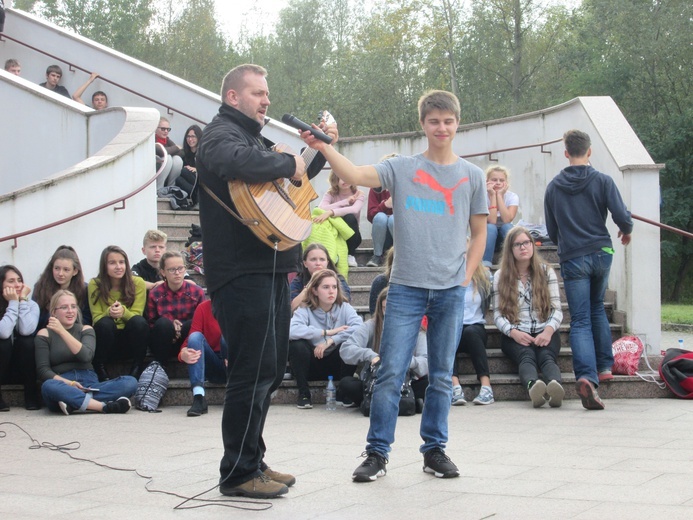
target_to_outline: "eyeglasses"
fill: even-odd
[[[76,304],[72,304],[70,305],[65,305],[57,307],[56,310],[59,310],[63,312],[66,312],[70,310],[77,310],[78,306]]]
[[[186,139],[197,139],[197,136],[193,134],[191,135],[186,136]]]
[[[524,248],[528,248],[532,246],[533,246],[533,242],[529,240],[526,241],[513,243],[512,247],[517,250]]]
[[[170,132],[172,128],[170,127],[158,127],[159,130],[163,132]]]
[[[167,268],[165,269],[167,273],[172,274],[176,274],[184,272],[186,270],[185,266],[179,266],[177,267]]]

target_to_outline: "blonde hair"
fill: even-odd
[[[340,178],[331,170],[329,177],[330,188],[329,193],[334,196],[338,195],[340,190],[339,185]],[[357,187],[353,185],[350,185],[350,189],[353,195],[358,191]]]
[[[145,234],[143,240],[143,246],[146,246],[148,242],[167,242],[167,234],[161,231],[157,230],[148,230]]]
[[[528,270],[532,285],[532,296],[531,307],[544,322],[551,312],[551,301],[548,283],[548,266],[534,246],[534,240],[527,229],[516,225],[508,234],[504,241],[501,260],[500,275],[498,282],[499,304],[499,311],[511,324],[518,324],[519,305],[518,280],[520,276],[513,253],[513,245],[518,236],[525,234],[532,243],[533,251]]]
[[[53,296],[50,301],[49,306],[49,312],[52,317],[58,306],[58,303],[61,297],[68,297],[72,298],[77,306],[77,318],[75,323],[81,325],[82,323],[82,315],[79,303],[74,293],[68,290],[59,289]]]
[[[504,174],[506,180],[509,184],[510,172],[508,168],[500,165],[492,165],[487,167],[485,171],[486,180],[488,181],[490,177],[493,172],[498,171]]]

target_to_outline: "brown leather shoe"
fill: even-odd
[[[288,487],[281,483],[271,479],[263,474],[239,485],[231,487],[224,484],[220,484],[220,491],[223,495],[230,496],[240,496],[252,498],[265,499],[275,498],[288,493]]]
[[[288,487],[290,487],[296,483],[296,479],[293,475],[282,473],[275,471],[268,467],[262,473],[276,482],[282,483]]]

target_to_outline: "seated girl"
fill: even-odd
[[[324,268],[314,274],[307,286],[304,304],[297,308],[291,320],[290,329],[289,360],[298,388],[298,398],[297,407],[304,409],[312,408],[312,403],[308,380],[326,380],[330,374],[337,381],[344,375],[353,374],[354,367],[345,367],[341,360],[339,353],[340,346],[363,321],[344,296],[336,272]]]
[[[176,356],[179,352],[181,346],[188,335],[195,310],[200,303],[206,299],[202,288],[184,279],[186,272],[185,263],[181,254],[177,252],[165,252],[160,259],[160,273],[164,282],[151,290],[148,295],[146,314],[151,328],[150,335],[150,342],[153,355],[156,361],[165,366],[169,358]]]
[[[361,212],[365,199],[365,194],[354,185],[351,185],[339,179],[335,173],[331,172],[329,176],[330,189],[325,193],[319,207],[326,211],[319,216],[313,217],[313,221],[317,223],[322,222],[331,217],[341,217],[354,233],[346,242],[348,250],[348,267],[357,267],[358,265],[355,259],[355,253],[362,241],[359,226]]]
[[[377,301],[374,317],[361,324],[342,345],[339,352],[343,362],[347,365],[357,365],[356,374],[360,374],[364,365],[368,363],[374,365],[380,361],[379,350],[387,299],[388,289],[387,287],[380,292]],[[419,333],[413,356],[409,367],[413,375],[411,382],[416,400],[425,399],[425,392],[428,385],[428,371],[427,344],[425,331],[422,329]],[[358,377],[346,376],[340,380],[338,392],[341,401],[345,407],[361,405],[364,391],[362,382]]]
[[[144,361],[149,341],[149,326],[143,315],[146,302],[146,287],[143,278],[132,276],[128,256],[121,248],[112,245],[105,248],[100,257],[98,277],[91,279],[88,286],[88,297],[96,339],[96,348],[93,363],[100,382],[110,378],[105,365],[114,360],[133,358],[130,375],[138,379],[144,367]]]
[[[7,383],[19,383],[24,385],[24,391],[25,409],[30,410],[37,410],[41,407],[36,384],[36,371],[33,335],[36,329],[39,316],[39,308],[35,301],[29,300],[28,296],[31,291],[30,287],[24,284],[22,274],[15,266],[5,265],[0,268],[0,281],[2,281],[2,296],[0,300],[0,384]],[[0,394],[0,411],[9,411],[9,407]]]
[[[106,413],[125,413],[132,407],[128,397],[135,393],[137,386],[137,380],[130,376],[123,376],[112,380],[99,382],[97,374],[93,370],[91,362],[94,356],[95,346],[95,336],[93,328],[81,323],[80,309],[75,295],[69,291],[60,289],[52,297],[49,306],[50,315],[46,328],[40,330],[35,338],[36,350],[36,363],[39,379],[43,382],[41,390],[44,401],[50,410],[68,415],[78,412],[92,411]]]
[[[336,273],[336,268],[328,253],[326,248],[321,244],[317,243],[312,243],[306,247],[303,253],[303,257],[302,270],[291,280],[290,289],[292,302],[291,307],[292,313],[305,301],[307,293],[306,286],[315,272],[324,269],[328,269]],[[346,301],[350,301],[351,293],[349,285],[342,275],[337,274]]]
[[[473,400],[473,404],[485,405],[494,403],[494,397],[490,382],[489,367],[486,349],[487,345],[487,334],[485,329],[486,317],[491,298],[491,276],[489,270],[480,263],[475,272],[465,294],[465,300],[463,330],[457,353],[465,353],[469,355],[481,386],[478,394]],[[452,380],[453,388],[452,405],[465,405],[466,401],[459,380],[458,364],[457,359],[453,366],[453,373]]]
[[[187,416],[194,417],[207,413],[208,407],[205,395],[205,381],[218,384],[225,383],[227,378],[226,370],[228,349],[217,321],[213,314],[211,300],[204,300],[195,310],[189,335],[182,345],[178,358],[182,362],[188,364],[188,370],[193,396],[193,402],[191,407],[187,412]]]
[[[509,172],[507,168],[494,164],[486,169],[488,204],[489,214],[487,218],[487,241],[483,259],[484,266],[492,266],[494,253],[497,249],[501,248],[507,234],[513,226],[512,222],[517,214],[519,206],[519,196],[515,193],[509,191]]]
[[[35,286],[32,298],[36,301],[40,309],[39,323],[37,329],[45,328],[49,317],[49,305],[52,297],[59,289],[68,290],[76,296],[80,308],[83,324],[91,325],[91,315],[87,295],[87,285],[84,279],[80,261],[75,251],[71,246],[62,245],[57,248]]]
[[[559,327],[562,320],[562,313],[557,278],[553,269],[547,265],[535,250],[532,238],[526,228],[516,227],[510,231],[504,244],[500,270],[494,276],[493,289],[494,322],[502,334],[501,347],[503,353],[517,364],[521,383],[528,391],[534,407],[542,407],[548,400],[550,407],[560,407],[564,396],[564,390],[561,385],[562,378],[557,359],[560,349]],[[543,378],[539,379],[539,370]]]

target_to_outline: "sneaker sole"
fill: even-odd
[[[546,385],[542,380],[537,380],[534,384],[529,390],[529,394],[534,408],[538,408],[543,406],[546,402],[544,395],[546,392]]]
[[[371,476],[367,475],[353,474],[351,479],[355,482],[371,482],[375,481],[378,477],[383,477],[387,474],[385,470],[379,470],[376,474]]]
[[[192,412],[188,411],[187,414],[188,417],[198,417],[204,414],[208,414],[208,410],[205,410],[198,413],[199,412]]]
[[[556,380],[552,380],[547,386],[547,392],[550,398],[549,401],[549,406],[556,408],[561,406],[563,399],[565,395],[565,391],[561,385]]]
[[[594,390],[588,381],[584,380],[578,380],[576,383],[576,392],[580,397],[584,408],[588,410],[602,410],[605,408],[604,403],[596,398]]]
[[[313,408],[312,404],[308,405],[297,405],[297,408],[300,409],[311,409]]]
[[[492,399],[488,401],[484,401],[476,400],[478,399],[473,400],[473,404],[476,405],[489,405],[495,403],[495,399],[492,398]]]
[[[452,478],[459,477],[459,471],[452,471],[445,473],[437,472],[433,469],[429,467],[425,466],[424,465],[423,470],[423,471],[427,473],[432,474],[437,478]]]
[[[467,401],[463,399],[459,399],[459,400],[452,401],[452,406],[465,406],[467,403]]]

